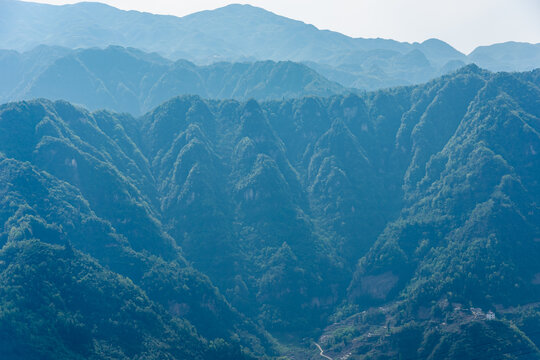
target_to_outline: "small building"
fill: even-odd
[[[495,314],[494,312],[490,310],[486,315],[486,319],[489,320],[495,320],[496,316],[495,318]]]

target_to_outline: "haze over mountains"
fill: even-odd
[[[4,359],[209,359],[322,359],[321,352],[334,359],[490,359],[540,359],[540,52],[538,44],[509,43],[480,47],[467,56],[436,39],[411,44],[379,39],[354,39],[248,6],[233,5],[180,18],[120,10],[94,3],[59,6],[0,0],[0,73],[0,134],[0,357]],[[489,69],[511,71],[495,73],[468,62],[474,61]]]
[[[81,3],[73,5],[57,6],[7,0],[2,0],[0,16],[0,48],[27,51],[39,45],[60,46],[70,48],[106,47],[112,45],[136,48],[148,52],[156,52],[171,60],[185,59],[201,65],[224,61],[231,62],[264,60],[305,62],[331,81],[336,81],[347,87],[370,89],[420,83],[454,70],[470,62],[493,71],[526,71],[540,66],[540,44],[508,43],[478,48],[468,56],[461,53],[442,41],[434,39],[412,44],[382,39],[356,39],[331,31],[323,31],[302,22],[289,19],[249,5],[232,5],[211,11],[204,11],[180,18],[132,11],[123,11],[98,3]]]
[[[12,51],[0,51],[0,75],[4,81],[0,85],[0,102],[44,97],[55,100],[62,99],[82,105],[92,110],[106,109],[140,115],[174,96],[186,94],[198,95],[205,98],[246,100],[252,98],[263,100],[299,97],[311,95],[326,96],[347,92],[344,87],[326,79],[305,65],[288,61],[279,62],[263,61],[252,63],[219,63],[203,66],[197,66],[185,60],[173,62],[165,59],[156,54],[147,54],[135,49],[109,46],[105,49],[70,50],[58,47],[41,46],[22,54]]]

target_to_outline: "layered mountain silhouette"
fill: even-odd
[[[260,8],[247,5],[231,5],[211,11],[204,11],[180,18],[132,11],[123,11],[100,3],[81,3],[72,5],[56,6],[9,0],[1,0],[0,5],[0,48],[16,50],[21,52],[28,51],[39,45],[60,46],[70,48],[106,47],[112,45],[137,48],[147,52],[156,52],[171,60],[185,59],[200,65],[224,61],[231,62],[264,60],[306,62],[324,76],[347,87],[371,89],[420,83],[449,72],[471,62],[491,70],[519,71],[530,70],[540,66],[540,44],[508,43],[478,48],[468,56],[459,52],[443,41],[431,39],[421,43],[404,43],[391,40],[352,38],[336,32],[320,30],[313,26],[277,15]]]
[[[278,62],[262,61],[251,63],[217,63],[200,67],[184,60],[173,62],[165,59],[156,54],[148,54],[135,49],[109,46],[105,49],[70,50],[65,48],[41,46],[28,52],[0,51],[0,74],[4,80],[0,86],[0,102],[46,97],[55,100],[60,99],[83,105],[91,110],[106,109],[140,115],[174,96],[190,94],[206,98],[246,100],[252,98],[263,100],[291,98],[310,95],[325,96],[348,92],[343,86],[328,80],[304,65],[287,61]]]
[[[329,356],[378,359],[395,357],[439,359],[494,358],[503,354],[510,359],[539,358],[540,272],[536,262],[540,254],[540,162],[540,71],[494,74],[472,65],[426,84],[367,93],[268,101],[205,100],[197,96],[175,97],[140,117],[103,111],[91,112],[63,101],[36,100],[10,103],[0,107],[0,224],[1,339],[3,355],[19,358],[136,357],[229,359],[285,355],[312,358],[319,353],[298,339],[317,337]],[[497,315],[495,321],[484,318],[489,309]]]
[[[247,5],[232,5],[179,18],[117,9],[97,2],[58,6],[11,0],[0,0],[0,104],[0,163],[0,359],[314,359],[325,355],[335,359],[540,359],[540,69],[540,44],[510,42],[479,47],[467,56],[437,38],[418,43],[348,37]]]

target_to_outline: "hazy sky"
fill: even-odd
[[[507,41],[523,41],[535,43],[540,42],[540,0],[257,0],[245,1],[199,0],[180,1],[166,0],[103,0],[103,2],[122,9],[128,9],[181,16],[201,10],[214,9],[232,3],[247,3],[267,9],[278,14],[313,24],[319,28],[337,31],[353,37],[380,37],[412,42],[435,37],[448,42],[462,52],[468,53],[477,46]],[[74,3],[79,1],[36,0],[36,2],[56,4]]]

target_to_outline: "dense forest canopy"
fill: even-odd
[[[310,358],[319,354],[308,339],[316,339],[330,355],[375,359],[396,358],[456,359],[469,358],[539,358],[540,238],[540,72],[492,73],[471,65],[425,84],[366,93],[265,101],[207,100],[197,96],[177,96],[139,117],[107,111],[89,111],[64,101],[30,100],[0,106],[0,330],[0,352],[8,358],[157,358],[229,359],[274,357],[285,355]],[[486,312],[492,311],[496,320],[486,320]]]

